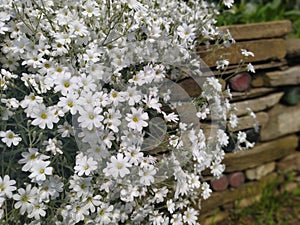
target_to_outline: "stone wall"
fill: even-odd
[[[224,161],[226,168],[224,176],[216,180],[212,180],[207,177],[215,191],[209,199],[202,202],[201,217],[201,225],[214,224],[221,220],[228,215],[228,209],[236,206],[241,207],[247,206],[259,200],[263,189],[266,185],[279,177],[284,181],[284,172],[293,171],[296,179],[288,185],[286,189],[291,190],[300,184],[300,158],[299,143],[300,121],[300,39],[289,39],[285,37],[291,30],[291,24],[288,20],[275,22],[224,27],[224,30],[229,29],[237,42],[232,48],[224,50],[218,50],[216,55],[208,49],[200,48],[200,53],[205,62],[213,69],[218,56],[224,52],[231,52],[226,56],[232,64],[238,64],[242,57],[240,53],[241,48],[254,52],[255,57],[246,59],[256,67],[256,73],[252,75],[251,88],[243,92],[233,92],[232,103],[236,104],[240,125],[232,131],[245,130],[251,134],[253,122],[247,114],[247,107],[251,108],[256,114],[260,127],[259,134],[254,133],[257,144],[253,149],[232,153],[229,148]],[[193,89],[189,78],[181,82],[182,86],[189,86],[190,95],[199,95],[199,90]],[[229,76],[237,67],[233,65],[226,72]]]

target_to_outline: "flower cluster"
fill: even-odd
[[[223,148],[228,144],[228,135],[220,128],[210,133],[201,128],[199,121],[208,117],[224,122],[233,108],[224,97],[222,87],[216,78],[210,76],[202,85],[201,102],[189,101],[189,96],[173,81],[181,78],[183,71],[189,70],[190,76],[201,76],[200,60],[193,55],[197,45],[207,43],[214,39],[222,39],[226,43],[228,37],[214,27],[215,6],[204,1],[192,0],[187,1],[167,0],[148,1],[144,0],[3,0],[0,4],[0,95],[1,99],[0,112],[1,119],[0,130],[1,173],[0,180],[0,219],[6,223],[39,224],[151,224],[155,225],[177,224],[198,225],[199,205],[194,203],[210,197],[211,189],[201,173],[208,168],[215,177],[220,176],[226,167],[222,163],[224,156]],[[238,133],[241,144],[247,140],[244,133]],[[237,124],[236,118],[231,112],[230,124]],[[225,1],[228,7],[234,1]]]

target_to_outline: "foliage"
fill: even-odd
[[[228,10],[224,8],[218,16],[218,25],[220,26],[224,25],[239,24],[253,23],[258,22],[271,21],[287,19],[292,21],[294,32],[292,36],[296,37],[300,37],[300,2],[296,0],[275,0],[269,1],[261,0],[251,1],[241,0],[236,2],[236,3],[232,8]]]

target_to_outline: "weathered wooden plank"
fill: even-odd
[[[264,112],[258,112],[257,114],[256,112],[256,117],[255,119],[249,115],[241,117],[238,118],[238,126],[234,128],[228,127],[229,130],[235,132],[233,131],[237,131],[253,128],[255,123],[258,122],[259,124],[259,126],[263,126],[268,122],[269,118],[269,117],[268,113]]]
[[[238,42],[234,44],[229,48],[213,50],[211,49],[206,50],[202,49],[199,49],[199,54],[203,61],[210,67],[216,66],[216,62],[223,54],[223,59],[229,60],[230,64],[239,64],[243,57],[241,53],[241,49],[246,49],[254,53],[256,57],[247,57],[244,62],[256,62],[269,60],[274,59],[283,59],[286,54],[286,48],[285,44],[284,39],[273,39],[267,40],[258,40],[242,42]]]
[[[262,125],[261,134],[261,140],[264,141],[272,140],[285,135],[298,132],[300,131],[300,104],[290,107],[279,104],[272,108],[269,112],[269,120],[263,127]]]
[[[289,85],[299,85],[300,83],[300,66],[293,66],[295,67],[290,67],[289,69],[282,71],[267,72],[264,77],[264,82],[266,86],[273,87]]]
[[[225,172],[239,171],[258,166],[268,162],[270,162],[284,157],[295,151],[295,150],[298,145],[298,138],[295,134],[290,136],[284,137],[270,142],[262,143],[258,144],[252,149],[244,151],[240,151],[235,153],[229,153],[225,155],[223,162],[226,166]]]
[[[220,28],[221,30],[225,31],[228,29],[233,37],[236,41],[243,40],[249,40],[258,39],[269,38],[280,37],[284,36],[289,33],[292,32],[292,28],[291,21],[287,20],[284,20],[280,21],[276,21],[266,22],[256,23],[246,24],[236,25],[224,26]]]
[[[262,111],[271,107],[278,103],[283,95],[284,95],[284,92],[279,92],[277,93],[271,94],[269,95],[254,99],[248,100],[243,101],[234,103],[237,109],[236,114],[237,115],[239,116],[247,114],[248,112],[247,108],[250,108],[252,111],[257,112]]]

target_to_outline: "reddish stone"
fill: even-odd
[[[245,90],[249,89],[251,82],[251,77],[249,73],[245,72],[244,72],[236,75],[229,80],[229,83],[232,90],[240,92],[247,91]]]
[[[229,183],[231,186],[232,187],[238,187],[244,183],[245,181],[245,176],[243,172],[233,172],[235,173],[231,173],[228,177]]]
[[[229,184],[228,179],[226,175],[221,176],[220,178],[212,180],[211,183],[212,189],[215,191],[222,191],[226,189],[227,189],[228,185]]]

